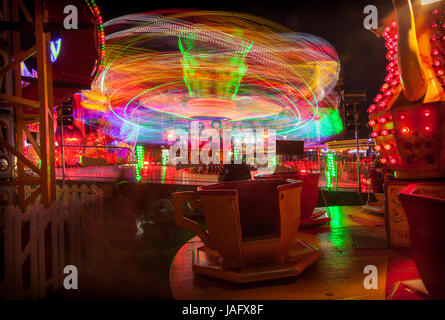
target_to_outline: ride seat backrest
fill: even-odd
[[[246,241],[261,238],[279,237],[280,233],[280,216],[278,202],[278,192],[277,188],[280,183],[275,182],[267,183],[262,182],[258,183],[241,184],[236,187],[238,191],[239,208],[243,239]]]
[[[205,189],[210,190],[226,189],[237,190],[238,194],[238,203],[242,233],[242,237],[244,241],[249,241],[272,238],[276,238],[280,237],[280,215],[278,199],[278,191],[277,186],[285,184],[285,180],[250,180],[248,181],[235,181],[213,186]]]

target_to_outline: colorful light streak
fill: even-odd
[[[315,36],[294,32],[270,21],[258,17],[235,13],[203,11],[199,12],[163,12],[129,15],[114,19],[106,23],[104,27],[114,31],[106,36],[107,46],[103,70],[89,91],[84,91],[82,106],[89,111],[86,123],[91,119],[104,118],[109,124],[100,129],[121,140],[157,143],[165,143],[168,131],[188,128],[191,120],[223,120],[223,126],[254,128],[258,127],[275,129],[279,137],[285,135],[288,139],[321,140],[341,132],[343,128],[338,111],[338,95],[334,89],[338,79],[339,65],[337,54],[330,44]]]

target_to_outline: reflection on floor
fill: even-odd
[[[364,299],[384,299],[388,297],[397,281],[413,279],[418,277],[417,271],[408,250],[387,248],[386,241],[385,221],[382,216],[362,212],[360,206],[332,206],[325,208],[331,215],[331,224],[301,230],[299,237],[321,249],[322,255],[318,261],[296,278],[266,281],[262,283],[243,285],[233,284],[225,281],[194,275],[191,269],[191,256],[193,248],[202,245],[196,237],[189,241],[177,254],[172,264],[170,276],[170,285],[174,296],[178,299]],[[378,273],[378,289],[365,289],[364,282],[366,275],[363,269],[368,265],[376,266]]]

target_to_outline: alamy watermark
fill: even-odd
[[[78,270],[76,266],[72,265],[68,265],[64,267],[63,273],[68,275],[64,278],[63,285],[66,290],[73,290],[71,289],[77,290],[78,288]]]
[[[364,268],[363,273],[368,275],[364,278],[363,284],[364,288],[368,290],[373,289],[375,290],[378,289],[378,271],[376,266],[374,265],[366,265]]]
[[[272,129],[254,129],[245,128],[225,129],[219,130],[215,128],[210,128],[204,129],[200,132],[199,125],[199,121],[192,121],[190,125],[190,130],[176,130],[168,134],[168,139],[169,143],[175,143],[170,147],[169,154],[169,163],[174,165],[179,164],[229,164],[231,163],[240,164],[244,162],[251,165],[266,165],[276,157],[276,130]],[[200,149],[200,144],[205,143]],[[221,145],[223,150],[221,155]]]
[[[363,13],[367,15],[363,21],[363,25],[365,29],[370,30],[374,30],[378,29],[378,10],[376,6],[374,5],[368,5],[364,7]]]
[[[68,30],[73,29],[77,30],[78,28],[78,10],[76,6],[72,5],[68,5],[64,7],[64,14],[68,15],[65,17],[63,22],[64,28]]]

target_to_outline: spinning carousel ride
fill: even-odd
[[[226,127],[274,128],[279,138],[306,140],[320,140],[341,132],[343,128],[338,111],[339,98],[335,90],[339,69],[338,56],[332,46],[322,39],[308,34],[297,33],[264,19],[245,14],[205,11],[170,11],[128,15],[109,21],[105,24],[107,49],[103,71],[93,84],[90,91],[84,91],[82,106],[89,111],[85,121],[100,117],[106,118],[109,125],[100,129],[123,141],[136,141],[150,143],[166,143],[169,131],[187,128],[192,120],[203,122],[218,120]]]

